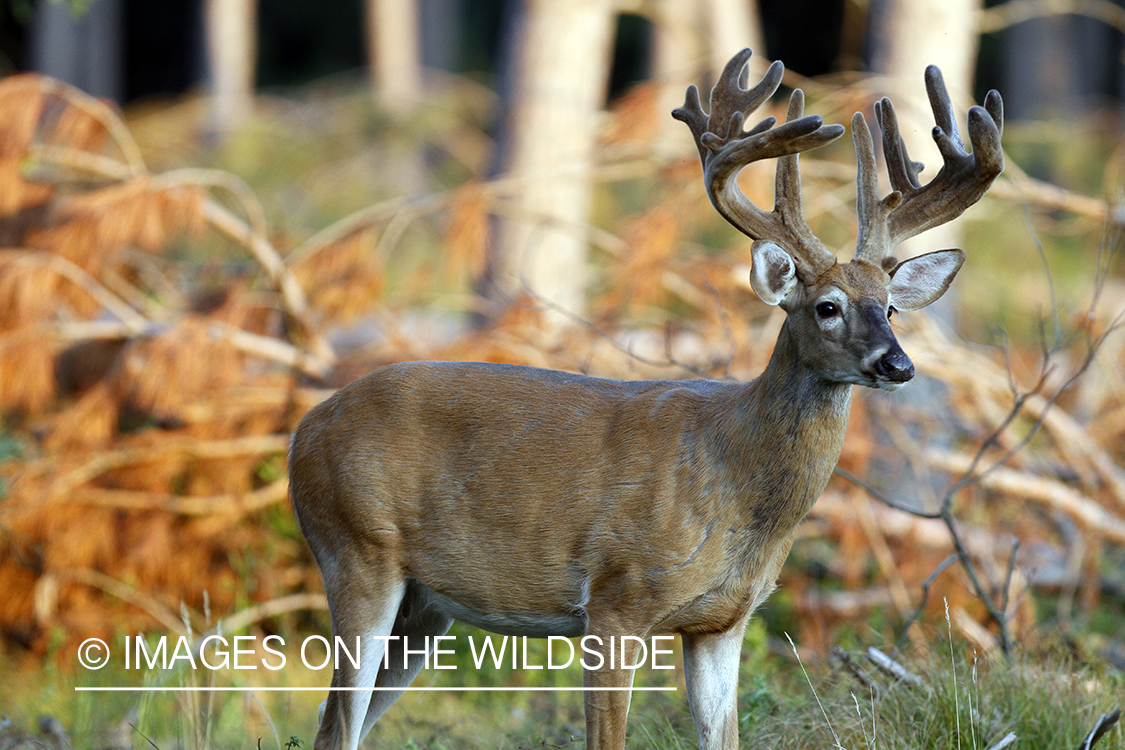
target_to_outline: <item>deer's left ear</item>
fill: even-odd
[[[907,311],[920,309],[934,302],[944,294],[966,257],[959,248],[932,252],[903,261],[891,273],[891,281],[888,288],[889,304],[898,310]]]
[[[796,286],[796,269],[792,257],[782,248],[774,242],[766,240],[758,240],[751,247],[752,265],[750,279],[752,288],[761,300],[770,305],[779,305]]]

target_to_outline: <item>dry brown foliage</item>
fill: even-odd
[[[621,222],[605,262],[605,288],[590,304],[596,317],[561,332],[549,329],[539,301],[531,294],[484,328],[449,327],[386,303],[387,225],[404,210],[402,202],[372,207],[323,230],[284,258],[273,245],[255,196],[233,176],[208,171],[150,174],[118,115],[103,104],[48,79],[22,75],[0,81],[0,412],[21,450],[0,467],[0,630],[8,640],[42,653],[56,631],[72,643],[88,636],[178,626],[180,601],[199,613],[206,593],[215,612],[225,614],[246,598],[259,603],[319,588],[319,576],[304,545],[293,536],[284,465],[287,436],[302,414],[328,393],[309,383],[339,385],[382,363],[418,358],[515,362],[621,378],[710,376],[749,379],[763,369],[783,317],[750,293],[742,244],[715,253],[689,244],[701,222],[712,220],[694,161],[659,166],[664,197],[647,210]],[[1102,358],[1077,385],[1058,395],[1064,374],[1081,366],[1081,345],[1052,353],[1053,373],[1010,419],[1017,397],[1036,382],[1035,354],[969,348],[920,315],[903,322],[902,343],[945,400],[939,414],[915,400],[857,394],[841,467],[902,503],[932,509],[948,486],[1004,460],[952,498],[963,542],[991,591],[1004,592],[1012,631],[1029,634],[1038,620],[1029,590],[1051,592],[1063,620],[1092,610],[1116,584],[1105,568],[1125,550],[1125,352],[1120,336],[1103,342]],[[833,482],[811,515],[785,575],[785,594],[794,604],[803,644],[828,650],[841,624],[861,621],[877,608],[905,622],[921,604],[922,586],[954,549],[942,521],[893,510],[843,479]],[[436,284],[465,300],[483,269],[497,186],[473,181],[413,206],[440,216],[442,253],[422,264],[408,285]],[[929,612],[948,601],[957,627],[984,648],[996,647],[995,623],[955,565],[927,585]],[[256,269],[196,285],[169,258],[200,244],[258,262]],[[652,106],[654,91],[641,90],[623,106],[606,140],[648,138],[622,124]],[[1104,304],[1079,323],[1092,338],[1105,331],[1120,311]],[[769,203],[772,172],[747,169],[746,191]],[[329,336],[357,327],[367,332],[359,343],[328,345]],[[843,588],[826,594],[810,571],[818,567]],[[1025,540],[1014,572],[1007,569],[1012,535]]]
[[[248,243],[257,239],[251,210],[243,224],[210,195],[214,180],[149,174],[118,115],[102,103],[49,79],[20,75],[0,82],[0,405],[12,432],[23,437],[22,457],[6,464],[0,552],[0,627],[8,638],[42,652],[49,633],[60,628],[69,636],[150,628],[157,606],[176,612],[180,601],[199,609],[205,589],[217,607],[229,608],[244,587],[231,565],[232,556],[264,546],[266,533],[248,517],[261,508],[282,502],[286,488],[278,476],[287,431],[312,401],[297,388],[299,360],[316,358],[287,339],[304,310],[278,303],[284,274],[270,267],[202,295],[176,278],[162,258],[174,245],[242,231]],[[148,609],[124,602],[104,581],[146,594]],[[303,556],[298,548],[274,556],[282,569]],[[285,592],[269,585],[256,593],[264,599]]]

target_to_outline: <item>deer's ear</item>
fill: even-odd
[[[797,282],[795,265],[791,256],[776,243],[766,240],[757,240],[752,247],[752,267],[750,278],[752,288],[761,300],[770,305],[778,305],[795,287]]]
[[[892,278],[888,290],[890,299],[889,304],[899,310],[907,311],[920,309],[934,302],[944,294],[966,257],[960,249],[951,249],[932,252],[903,261],[891,273]]]

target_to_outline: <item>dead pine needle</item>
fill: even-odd
[[[875,708],[874,697],[874,692],[871,693],[872,723],[872,734],[868,737],[865,724],[863,720],[862,713],[858,700],[854,692],[850,693],[853,700],[859,721],[859,725],[864,736],[865,743],[868,748],[872,748],[876,747],[876,740],[877,732]]]
[[[833,747],[841,750],[845,750],[840,743],[839,738],[818,695],[809,675],[803,664],[803,663],[794,643],[786,631],[785,635],[808,683],[815,699],[820,709],[834,741]]]
[[[943,597],[947,627],[949,639],[950,655],[951,677],[953,688],[955,715],[955,720],[957,735],[958,748],[962,747],[960,739],[961,735],[960,718],[959,695],[957,681],[956,661],[953,648],[953,643],[951,621],[948,600]]]

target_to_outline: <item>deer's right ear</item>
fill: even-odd
[[[778,305],[795,287],[797,282],[795,265],[791,256],[777,244],[768,240],[757,240],[752,247],[752,267],[750,278],[752,288],[761,300],[770,305]]]

